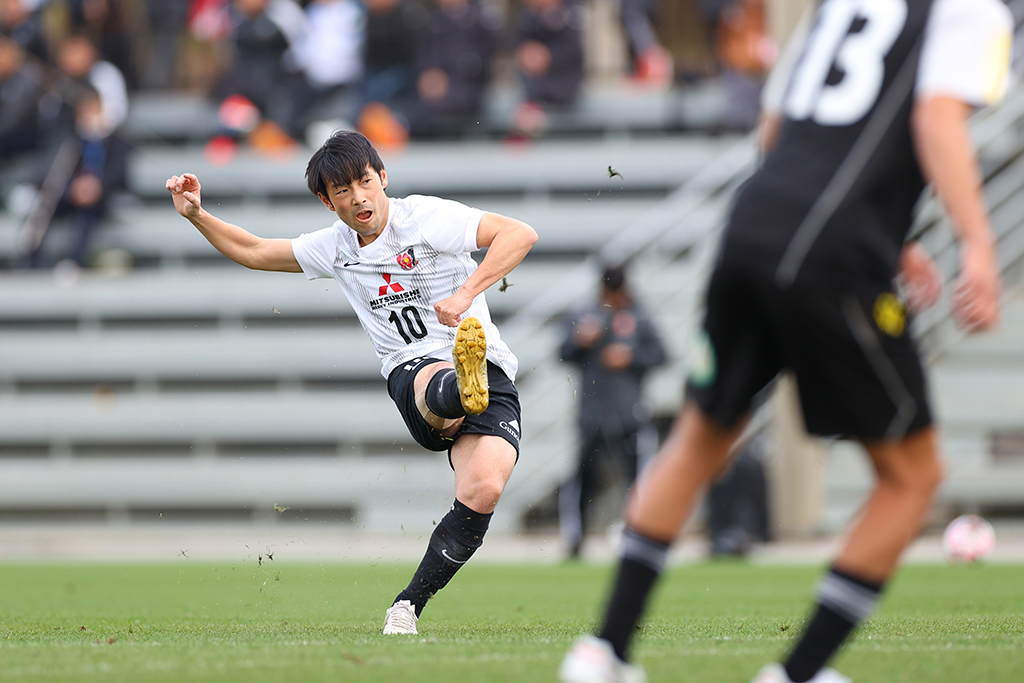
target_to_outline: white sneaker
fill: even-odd
[[[792,683],[781,663],[771,663],[763,667],[755,678],[752,683]],[[806,683],[852,683],[851,679],[831,668],[826,667],[822,669],[811,679]]]
[[[642,667],[629,664],[619,659],[608,641],[592,636],[586,636],[579,639],[562,661],[558,672],[560,683],[646,683],[647,677]]]
[[[393,606],[387,609],[385,620],[382,632],[385,635],[414,635],[418,634],[416,623],[419,619],[416,615],[415,608],[410,600],[401,600],[394,603]]]

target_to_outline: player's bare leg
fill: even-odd
[[[393,605],[388,611],[384,630],[385,634],[416,634],[415,624],[426,603],[436,592],[444,587],[482,544],[491,517],[516,461],[516,449],[505,439],[493,435],[467,434],[458,438],[451,451],[451,461],[456,476],[456,496],[452,507],[435,528],[429,541],[428,548],[409,585],[397,596]]]
[[[517,454],[515,448],[503,438],[489,435],[475,434],[466,434],[459,438],[452,450],[451,459],[456,479],[456,498],[477,513],[486,514],[493,512],[516,463]]]
[[[938,453],[936,429],[927,427],[899,441],[872,441],[864,444],[877,475],[875,488],[860,512],[832,568],[821,582],[816,606],[803,633],[783,666],[771,665],[763,670],[757,681],[787,683],[830,677],[838,679],[840,675],[822,667],[840,647],[853,629],[872,612],[886,582],[896,567],[900,556],[919,531],[934,494],[942,479],[942,467]]]
[[[437,591],[443,588],[481,545],[494,509],[515,464],[517,455],[515,447],[501,437],[478,434],[466,434],[458,437],[450,452],[450,460],[456,476],[456,497],[451,509],[434,529],[426,552],[410,583],[387,612],[384,634],[416,634],[416,622],[426,603]],[[486,410],[489,402],[486,360],[486,344],[481,323],[473,317],[460,322],[453,350],[454,363],[440,362],[424,366],[414,379],[415,403],[426,422],[443,436],[451,438],[456,436],[467,414],[478,414]]]
[[[875,488],[863,507],[831,569],[819,584],[817,603],[804,631],[783,665],[768,665],[756,679],[757,683],[781,683],[847,679],[823,666],[841,646],[852,630],[874,610],[885,583],[894,571],[900,556],[919,531],[934,494],[942,479],[942,467],[938,454],[936,430],[929,426],[899,441],[872,441],[864,444],[877,475]]]
[[[686,404],[675,422],[666,441],[639,480],[627,503],[625,517],[626,524],[646,537],[669,543],[676,537],[688,518],[697,499],[704,489],[726,466],[734,443],[742,431],[743,423],[729,430],[723,429],[713,422],[694,404]]]
[[[934,494],[943,479],[943,468],[938,452],[936,429],[930,427],[921,430],[899,442],[882,441],[864,443],[878,478],[873,492],[863,507],[834,564],[838,568],[878,582],[884,581],[892,574],[902,553],[918,534],[928,511]]]
[[[644,681],[642,670],[625,664],[629,643],[645,607],[647,598],[664,565],[669,548],[690,515],[699,495],[727,464],[734,443],[741,433],[745,420],[731,429],[724,429],[713,422],[694,404],[687,404],[683,408],[668,437],[651,464],[647,467],[630,496],[625,513],[626,528],[619,569],[599,636],[581,639],[563,661],[559,674],[563,683],[583,683],[591,680]]]

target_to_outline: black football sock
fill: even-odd
[[[610,642],[619,659],[625,660],[629,644],[646,604],[648,596],[665,565],[670,544],[645,537],[629,527],[624,532],[619,569],[607,609],[604,623],[597,636]]]
[[[865,580],[832,568],[819,584],[817,606],[800,639],[794,647],[784,665],[790,679],[795,683],[803,683],[811,679],[840,647],[855,627],[871,614],[878,601],[883,585]]]
[[[467,414],[462,405],[459,390],[456,373],[453,367],[436,372],[428,383],[425,396],[426,405],[432,413],[442,418],[451,419],[462,417]]]
[[[443,588],[482,544],[492,513],[483,514],[474,511],[456,499],[451,509],[435,528],[430,538],[427,550],[407,588],[396,597],[394,601],[409,600],[415,606],[416,616],[420,615],[426,603],[435,593]]]

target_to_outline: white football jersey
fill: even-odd
[[[378,238],[364,248],[359,246],[356,233],[340,220],[330,227],[292,239],[293,253],[308,279],[331,278],[336,280],[354,309],[382,361],[382,374],[386,379],[394,368],[414,358],[428,356],[450,360],[456,329],[440,324],[433,308],[434,304],[453,295],[478,266],[468,253],[478,249],[476,238],[482,211],[453,201],[429,196],[412,195],[401,199],[389,198],[388,222]],[[484,293],[477,296],[464,316],[475,316],[484,326],[487,342],[487,358],[503,369],[510,379],[515,379],[518,361],[501,339],[497,329],[491,320]]]

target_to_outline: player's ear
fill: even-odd
[[[386,169],[382,168],[379,174],[381,181],[382,188],[387,188],[388,181]]]
[[[317,195],[320,200],[325,206],[329,210],[333,212],[336,211],[331,200],[322,193],[318,192]]]

